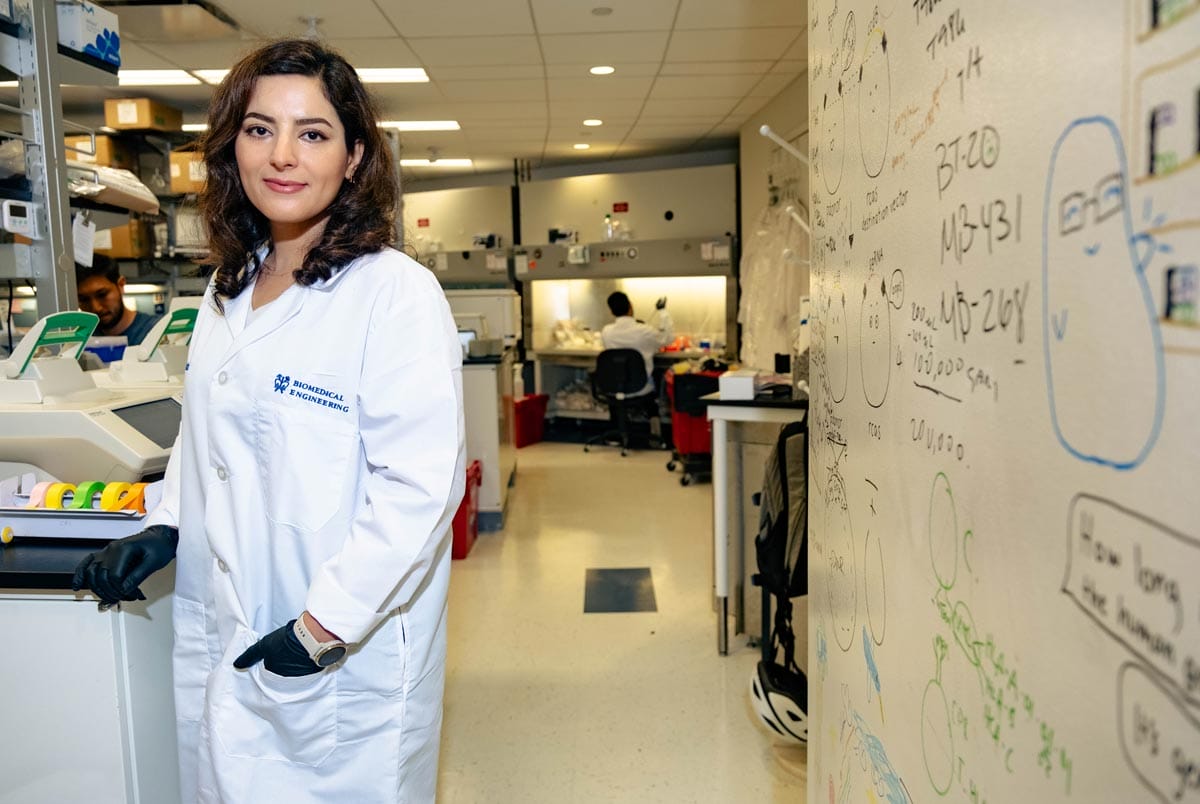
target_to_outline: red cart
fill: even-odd
[[[708,479],[711,475],[711,425],[706,416],[704,403],[700,401],[700,397],[717,391],[719,372],[711,371],[697,371],[676,375],[672,370],[665,374],[667,394],[671,407],[672,442],[674,448],[672,458],[666,465],[667,470],[672,472],[678,467],[682,468],[681,485],[688,486],[693,480]]]

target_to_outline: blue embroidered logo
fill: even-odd
[[[286,396],[295,397],[304,402],[346,413],[350,413],[350,407],[345,401],[345,397],[343,393],[323,387],[315,385],[300,379],[292,379],[290,375],[276,374],[274,382],[274,390]]]
[[[279,374],[277,374],[274,383],[274,390],[279,393],[285,393],[291,381],[290,376]]]

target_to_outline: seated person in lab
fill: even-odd
[[[650,420],[652,434],[657,437],[659,433],[659,416],[657,396],[653,379],[653,357],[660,348],[670,343],[673,337],[671,317],[666,310],[666,296],[656,302],[656,308],[649,325],[633,318],[633,309],[629,297],[623,291],[615,291],[605,300],[616,320],[603,328],[601,335],[604,349],[627,348],[639,351],[645,360],[647,379],[646,385],[636,397],[645,397],[645,411]]]
[[[608,296],[607,304],[616,320],[603,328],[601,335],[604,349],[630,348],[641,352],[646,364],[647,384],[641,393],[646,394],[653,393],[653,357],[658,350],[672,341],[673,337],[671,317],[665,308],[666,297],[659,298],[650,325],[634,319],[631,301],[624,292],[616,291]]]
[[[173,662],[182,802],[434,802],[445,675],[451,524],[466,485],[461,353],[450,309],[432,271],[390,247],[398,201],[397,174],[370,96],[350,63],[317,41],[281,39],[238,61],[213,94],[203,149],[208,178],[200,199],[215,270],[197,317],[190,347],[181,425],[163,481],[162,500],[144,519],[145,529],[87,556],[75,570],[74,589],[91,589],[106,604],[142,599],[139,584],[174,560]]]
[[[100,319],[95,334],[103,336],[125,336],[130,346],[139,345],[160,317],[138,311],[126,305],[124,299],[125,277],[121,276],[116,261],[102,255],[94,255],[91,268],[76,262],[76,280],[79,309],[96,314]]]

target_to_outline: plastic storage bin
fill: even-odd
[[[545,417],[549,398],[548,394],[534,394],[515,401],[515,443],[518,448],[540,442],[543,438]]]
[[[482,479],[481,463],[477,460],[471,462],[466,471],[466,485],[463,498],[452,522],[453,537],[452,544],[452,559],[462,559],[467,556],[478,536],[478,521],[479,489]]]

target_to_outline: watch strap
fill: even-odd
[[[345,648],[346,644],[337,638],[322,642],[306,627],[302,616],[296,619],[293,628],[295,634],[300,643],[305,649],[312,660],[319,665],[324,666],[320,660],[323,655],[335,648]]]

